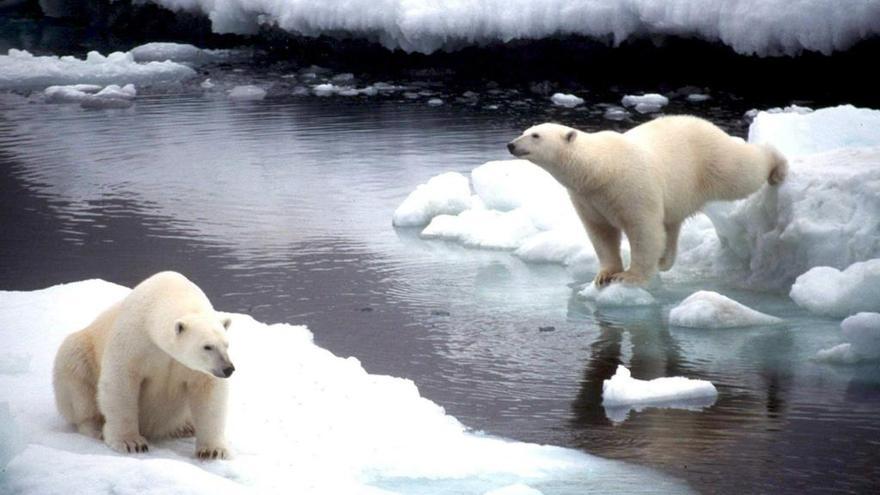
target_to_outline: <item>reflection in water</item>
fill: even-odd
[[[664,469],[702,491],[731,493],[829,490],[865,492],[880,479],[877,457],[880,369],[875,365],[835,369],[813,361],[813,354],[839,341],[838,322],[811,318],[783,295],[733,291],[714,281],[659,287],[654,295],[660,304],[647,309],[594,311],[578,298],[571,277],[561,267],[525,264],[504,251],[473,251],[446,242],[420,240],[415,230],[393,230],[390,213],[417,184],[444,170],[467,171],[487,160],[506,157],[503,145],[524,123],[471,109],[386,101],[279,99],[243,105],[184,95],[142,98],[129,110],[94,112],[68,107],[0,101],[0,232],[0,289],[32,289],[62,282],[98,277],[130,286],[159,269],[180,269],[202,286],[220,309],[249,313],[261,321],[308,324],[319,344],[340,355],[356,355],[368,371],[413,378],[423,394],[471,427],[520,440],[561,445]],[[716,403],[701,410],[650,408],[630,412],[625,422],[612,423],[601,403],[601,385],[623,363],[638,377],[685,376],[712,381],[720,392]],[[666,323],[667,309],[697,289],[717,289],[756,309],[785,318],[789,326],[728,330],[670,329]],[[581,114],[571,114],[580,127],[601,126]]]

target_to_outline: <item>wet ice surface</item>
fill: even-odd
[[[843,343],[839,320],[815,316],[791,302],[786,293],[734,290],[716,279],[674,283],[651,289],[655,304],[627,309],[588,304],[577,294],[582,283],[559,266],[528,264],[506,252],[470,250],[446,241],[419,239],[419,229],[393,229],[392,212],[416,186],[447,170],[465,174],[490,159],[508,159],[503,145],[533,122],[556,119],[584,129],[626,128],[651,117],[632,115],[617,123],[601,117],[626,94],[653,93],[657,88],[639,88],[606,95],[596,91],[585,105],[568,110],[522,88],[449,87],[427,78],[400,81],[338,80],[320,71],[273,67],[259,71],[232,65],[205,68],[186,86],[138,89],[134,105],[126,109],[89,110],[73,105],[43,103],[40,95],[1,97],[0,154],[4,238],[0,250],[5,267],[0,274],[0,289],[29,289],[97,277],[130,286],[158,269],[180,269],[201,285],[221,310],[249,313],[260,321],[308,324],[318,344],[341,356],[356,355],[368,372],[411,378],[423,394],[469,427],[518,440],[574,447],[594,454],[659,468],[704,491],[799,492],[819,486],[864,492],[880,476],[876,463],[880,378],[876,362],[839,367],[814,360],[817,351]],[[651,408],[631,411],[626,421],[615,425],[601,405],[602,384],[622,363],[640,380],[676,375],[713,382],[719,393],[714,405],[689,409]],[[668,311],[697,290],[716,290],[757,311],[784,318],[784,324],[729,330],[669,328]],[[696,105],[674,97],[664,113],[699,112],[742,136],[746,130],[739,118],[749,105],[713,92],[713,99]],[[315,96],[311,89],[317,84],[379,88],[376,94]],[[263,101],[230,101],[229,92],[247,84],[267,90]],[[0,366],[13,372],[21,367],[22,356],[3,356]],[[430,98],[442,98],[447,105],[428,106]]]

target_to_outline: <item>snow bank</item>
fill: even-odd
[[[669,103],[668,97],[653,93],[652,94],[638,95],[627,95],[622,98],[621,102],[624,107],[633,107],[638,113],[652,113],[657,112]]]
[[[797,278],[790,291],[790,297],[800,306],[816,314],[843,317],[859,312],[880,309],[880,259],[874,259],[869,261],[854,263],[842,271],[831,267],[823,266],[813,268]]]
[[[863,361],[871,361],[880,360],[880,313],[870,312],[861,312],[847,318],[841,323],[843,337],[847,342],[828,349],[819,351],[816,356],[817,360],[841,364],[851,364]]]
[[[597,288],[594,283],[589,283],[578,293],[584,298],[595,303],[598,307],[614,307],[643,306],[655,304],[655,300],[649,292],[641,288],[617,283],[613,283],[602,288]]]
[[[132,83],[138,85],[166,84],[183,80],[195,76],[195,71],[187,66],[170,61],[141,63],[136,62],[131,53],[117,52],[104,56],[95,51],[89,52],[85,59],[80,59],[70,56],[35,56],[24,50],[10,49],[7,55],[0,55],[0,89],[41,89],[55,85],[95,84],[100,85],[118,84],[122,85]]]
[[[876,241],[880,227],[880,111],[841,106],[807,113],[759,113],[749,130],[749,142],[772,143],[789,158],[790,172],[786,181],[778,188],[764,188],[747,199],[734,203],[711,205],[705,209],[716,228],[721,244],[721,258],[712,255],[721,272],[741,274],[739,282],[745,285],[772,288],[786,287],[798,276],[815,266],[829,266],[842,269],[856,262],[880,258],[880,244]]]
[[[738,302],[716,292],[708,291],[697,291],[669,311],[669,324],[675,326],[705,328],[726,328],[776,324],[782,322],[779,318],[759,312],[745,306]]]
[[[238,370],[232,378],[227,433],[236,457],[230,461],[200,462],[193,458],[194,441],[190,439],[155,442],[147,455],[118,455],[98,441],[73,432],[55,410],[51,382],[51,365],[62,338],[90,322],[99,312],[128,293],[129,289],[95,279],[32,292],[0,292],[0,361],[17,361],[16,367],[0,369],[0,493],[93,493],[137,494],[145,491],[189,494],[270,493],[424,493],[447,479],[447,489],[429,490],[434,493],[482,493],[500,488],[526,494],[529,487],[569,487],[553,493],[586,493],[623,479],[652,479],[663,484],[665,478],[566,449],[513,442],[472,433],[439,406],[421,397],[410,380],[367,374],[355,358],[339,358],[313,344],[311,333],[303,326],[264,325],[245,315],[232,315],[230,352]],[[669,490],[676,494],[687,487],[670,483]]]
[[[583,104],[585,100],[572,94],[556,93],[551,96],[551,100],[554,105],[560,106],[568,108],[573,108]]]
[[[632,378],[629,369],[620,365],[612,378],[603,382],[603,406],[606,410],[606,415],[614,421],[622,421],[626,418],[630,409],[640,410],[647,405],[661,407],[697,410],[713,405],[717,397],[717,391],[712,382],[682,377],[663,377],[647,381]]]
[[[582,35],[610,41],[617,45],[630,38],[657,35],[693,37],[722,42],[741,54],[776,55],[795,55],[804,50],[828,53],[849,48],[858,41],[880,34],[880,5],[870,0],[849,1],[846,9],[840,9],[837,3],[824,0],[804,0],[794,8],[785,0],[743,0],[733,3],[722,1],[680,0],[672,4],[650,0],[616,0],[607,2],[556,0],[487,0],[479,2],[416,2],[404,0],[349,0],[345,2],[312,2],[304,0],[153,0],[159,4],[174,9],[199,11],[210,17],[215,33],[255,34],[261,24],[275,25],[289,32],[314,37],[322,35],[365,38],[391,49],[429,53],[437,50],[516,39],[538,39],[563,35]]]
[[[266,90],[257,86],[251,85],[241,85],[235,87],[229,91],[228,96],[230,100],[239,101],[256,101],[263,100],[267,94]]]

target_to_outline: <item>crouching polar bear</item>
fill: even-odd
[[[519,137],[508,144],[509,151],[514,155],[528,160],[543,168],[565,187],[597,253],[600,269],[594,280],[597,286],[615,281],[637,285],[646,283],[659,270],[670,270],[675,260],[678,237],[682,222],[701,208],[707,201],[741,199],[758,190],[765,181],[772,185],[781,184],[787,173],[787,161],[773,147],[750,144],[729,135],[709,122],[689,115],[657,118],[623,133],[608,131],[586,133],[561,125],[546,123],[529,128]],[[626,233],[631,249],[631,264],[625,271],[620,254],[621,232]]]
[[[103,439],[108,446],[120,452],[147,452],[149,439],[196,436],[196,455],[200,458],[229,458],[225,438],[227,383],[225,379],[235,370],[227,354],[228,344],[226,332],[231,320],[218,315],[203,292],[183,275],[173,272],[161,272],[140,283],[126,297],[103,312],[86,328],[68,336],[59,349],[54,363],[53,378],[57,407],[65,419],[74,424],[81,433]]]

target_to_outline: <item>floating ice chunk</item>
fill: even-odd
[[[96,85],[58,85],[49,87],[44,90],[45,101],[48,103],[78,103],[87,98],[89,94],[100,90],[102,86]]]
[[[133,48],[130,52],[136,62],[164,61],[168,60],[176,62],[193,62],[203,60],[211,57],[206,52],[190,44],[185,44],[165,42],[152,42]]]
[[[263,100],[267,94],[266,90],[257,86],[251,85],[241,85],[233,88],[228,94],[229,99],[237,101],[256,101]]]
[[[530,203],[541,202],[553,203],[557,207],[565,206],[572,210],[567,191],[548,173],[536,165],[526,160],[501,160],[490,161],[474,169],[471,173],[475,192],[483,202],[487,208],[505,211],[514,209]]]
[[[432,98],[427,101],[427,105],[434,106],[440,106],[444,104],[443,100],[439,98]]]
[[[552,95],[551,100],[554,105],[560,106],[568,108],[573,108],[583,104],[585,100],[572,94],[556,93]]]
[[[350,83],[354,81],[354,75],[351,73],[342,73],[331,77],[331,81],[335,83]]]
[[[617,121],[625,120],[630,114],[624,109],[619,107],[609,107],[604,111],[603,118],[608,120]]]
[[[603,381],[603,406],[621,406],[626,405],[649,404],[671,403],[706,397],[713,398],[717,397],[717,391],[714,385],[709,381],[693,379],[682,377],[667,377],[657,378],[649,381],[632,378],[629,369],[621,365],[617,369],[616,373],[611,379]]]
[[[395,211],[393,215],[392,224],[398,227],[409,227],[427,225],[436,215],[455,215],[471,207],[472,201],[469,181],[464,175],[454,172],[448,172],[431,178],[426,184],[419,185],[403,202]]]
[[[711,99],[711,95],[695,93],[694,94],[690,94],[686,96],[687,101],[696,103],[701,102],[707,101]]]
[[[698,291],[691,295],[670,311],[669,316],[669,324],[674,326],[704,328],[726,328],[776,324],[782,322],[779,318],[759,312],[745,306],[738,302],[716,292],[708,291]]]
[[[196,74],[194,70],[184,65],[169,61],[161,62],[137,63],[130,53],[116,52],[110,54],[106,57],[95,51],[89,52],[84,60],[69,56],[34,56],[27,51],[10,49],[7,55],[0,55],[0,89],[25,89],[44,88],[54,85],[97,84],[103,85],[133,83],[139,85],[164,84],[188,79]]]
[[[847,318],[841,323],[842,333],[846,342],[825,350],[820,350],[816,356],[816,360],[842,364],[851,364],[863,361],[871,361],[880,360],[880,313],[868,312],[861,312]]]
[[[623,97],[621,101],[624,107],[634,107],[635,110],[640,113],[653,113],[658,111],[663,107],[667,105],[669,101],[667,97],[657,94],[636,95],[627,95]]]
[[[322,84],[314,85],[312,89],[315,95],[321,97],[325,97],[334,95],[339,93],[342,88],[333,84],[329,83],[324,83]]]
[[[565,265],[569,265],[577,261],[581,261],[583,257],[597,258],[585,231],[581,228],[559,229],[541,232],[525,240],[515,251],[515,255],[525,261],[537,263],[555,263]]]
[[[200,87],[203,89],[208,90],[212,89],[216,86],[215,85],[211,80],[210,78],[206,78],[203,82],[200,83]]]
[[[136,87],[132,84],[128,84],[122,87],[115,85],[109,85],[93,95],[97,98],[122,99],[126,99],[129,100],[135,98],[137,94]]]
[[[642,288],[619,283],[613,283],[601,288],[596,287],[594,283],[589,283],[578,293],[583,297],[601,307],[617,307],[646,306],[655,304],[655,299],[649,292]]]
[[[842,271],[828,266],[815,267],[798,277],[791,289],[790,296],[798,305],[816,314],[842,317],[862,311],[880,310],[880,258],[867,261],[854,263]]]

